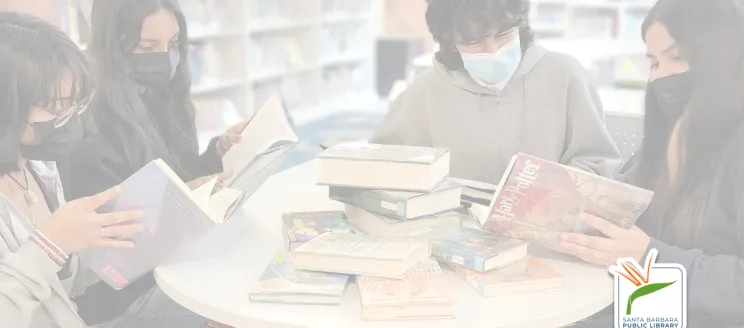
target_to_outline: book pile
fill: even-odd
[[[527,254],[528,241],[503,237],[491,232],[463,226],[458,211],[464,202],[463,183],[449,179],[449,151],[445,149],[361,144],[354,143],[331,146],[319,156],[319,184],[329,186],[329,198],[344,203],[344,211],[327,211],[284,213],[283,220],[287,252],[279,254],[269,266],[251,294],[251,301],[296,304],[339,304],[350,277],[355,277],[364,320],[437,319],[455,317],[455,299],[441,267],[449,268],[485,297],[500,296],[529,292],[562,289],[562,276],[540,260]]]

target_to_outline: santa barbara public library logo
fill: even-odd
[[[609,268],[614,277],[615,302],[614,307],[614,327],[619,328],[685,328],[687,323],[687,285],[685,268],[679,264],[663,263],[655,263],[658,252],[655,248],[648,252],[645,268],[640,266],[637,261],[631,258],[617,259],[617,265]]]

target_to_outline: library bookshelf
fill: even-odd
[[[331,110],[338,107],[365,106],[376,100],[373,96],[374,76],[374,24],[372,14],[372,0],[178,0],[187,19],[191,46],[189,57],[192,68],[192,97],[199,110],[197,121],[202,138],[206,140],[234,122],[247,118],[272,94],[277,92],[281,94],[291,115],[302,121],[302,117],[312,117],[314,112]],[[61,25],[70,36],[83,47],[89,38],[90,16],[93,0],[59,0],[62,11]]]

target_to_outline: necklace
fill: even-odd
[[[24,192],[24,199],[29,210],[30,218],[32,225],[35,229],[36,225],[34,211],[35,206],[38,201],[38,198],[34,192],[30,190],[30,186],[25,166],[22,171],[24,178],[24,184],[20,183],[16,178],[9,174],[8,175]]]

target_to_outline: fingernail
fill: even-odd
[[[145,211],[141,210],[137,210],[136,215],[138,216],[136,217],[141,217],[145,216]]]
[[[128,242],[127,241],[126,246],[128,248],[133,248],[135,246],[134,242],[130,242],[132,241]]]
[[[141,232],[146,230],[148,228],[143,224],[139,224],[141,225],[138,225],[136,229],[137,229],[137,231]]]

